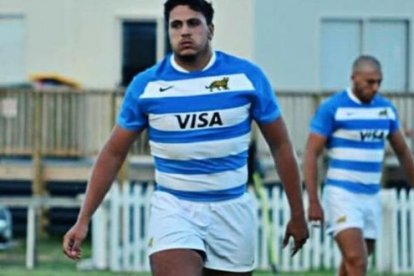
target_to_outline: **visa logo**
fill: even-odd
[[[219,112],[207,113],[209,112],[206,112],[202,113],[198,113],[182,115],[175,115],[176,118],[180,129],[190,129],[201,128],[217,126],[222,126],[223,122]]]
[[[361,141],[369,141],[384,140],[385,138],[385,132],[381,130],[370,130],[368,131],[361,131],[360,134]]]

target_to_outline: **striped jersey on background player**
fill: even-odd
[[[380,63],[375,57],[362,55],[354,61],[351,75],[352,87],[344,91],[340,91],[327,99],[319,106],[312,120],[304,158],[304,168],[305,182],[309,197],[309,205],[308,214],[309,220],[325,222],[327,233],[333,235],[341,251],[342,259],[338,275],[343,276],[350,275],[355,276],[366,275],[367,269],[368,256],[373,252],[380,222],[381,207],[379,194],[382,166],[384,155],[385,141],[389,141],[407,174],[409,182],[414,185],[414,164],[412,156],[401,133],[396,109],[389,100],[377,93],[382,81],[382,71]],[[328,151],[329,163],[323,191],[323,209],[319,201],[317,185],[317,159],[325,147]]]
[[[375,96],[369,105],[360,103],[362,102],[348,89],[331,97],[320,105],[311,124],[311,132],[316,133],[329,138],[326,147],[328,149],[329,163],[327,175],[325,181],[325,185],[330,185],[342,188],[354,193],[374,194],[379,192],[385,144],[387,137],[400,129],[397,113],[395,108],[389,100],[380,95]]]

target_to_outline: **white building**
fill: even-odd
[[[411,58],[414,54],[414,27],[414,1],[408,0],[214,0],[216,29],[214,47],[252,60],[262,66],[277,90],[300,91],[315,91],[342,88],[348,84],[351,61],[358,55],[364,53],[376,55],[384,65],[384,90],[403,91],[414,90],[414,63]],[[86,88],[113,88],[126,81],[128,76],[146,64],[155,62],[164,56],[166,45],[163,15],[163,0],[0,0],[0,84],[4,85],[29,81],[29,75],[39,73],[54,73],[74,79]]]

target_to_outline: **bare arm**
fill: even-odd
[[[400,163],[404,170],[408,180],[412,187],[414,187],[414,163],[412,154],[402,135],[400,131],[398,131],[390,135],[389,140],[390,143]]]
[[[304,172],[305,184],[308,194],[310,202],[318,201],[318,167],[317,160],[324,148],[327,140],[326,137],[312,133],[311,133],[308,138],[305,151],[304,158]]]
[[[308,138],[305,151],[304,158],[304,166],[303,164],[304,172],[305,184],[307,191],[309,200],[308,219],[312,221],[321,221],[322,224],[324,221],[323,211],[319,200],[318,193],[318,163],[317,161],[325,146],[327,141],[326,137],[317,134],[311,133]]]
[[[287,245],[289,237],[293,236],[295,243],[292,253],[293,255],[301,248],[308,238],[308,231],[304,214],[300,177],[299,170],[292,144],[291,144],[285,124],[282,118],[280,118],[272,123],[259,125],[261,131],[269,147],[273,157],[277,171],[284,186],[290,207],[291,211],[291,219],[286,230],[286,233],[284,241],[284,246]]]
[[[139,133],[128,131],[116,126],[113,130],[109,139],[100,152],[92,170],[91,176],[88,182],[85,199],[80,210],[76,224],[68,231],[64,237],[63,244],[63,248],[66,255],[70,258],[75,259],[79,259],[81,254],[80,245],[88,231],[88,225],[93,214],[104,198],[125,159],[129,149]]]

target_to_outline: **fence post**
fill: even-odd
[[[377,246],[376,251],[376,267],[378,272],[393,272],[393,259],[396,258],[396,253],[393,246],[395,241],[393,241],[394,236],[393,231],[395,230],[393,225],[396,200],[396,190],[381,190],[382,214],[382,224],[380,228],[379,237]]]
[[[42,96],[42,92],[34,90],[32,93],[33,97],[33,139],[32,162],[32,195],[36,197],[41,197],[45,195],[43,179],[42,149]],[[46,235],[46,234],[43,228],[43,223],[45,220],[45,216],[43,208],[41,206],[37,206],[33,208],[39,208],[36,212],[35,216],[37,221],[36,225],[36,234],[35,238],[39,238]]]
[[[37,91],[33,91],[33,102],[34,106],[33,113],[33,120],[34,120],[33,124],[34,128],[33,135],[33,148],[32,152],[33,168],[32,174],[33,174],[32,190],[32,194],[38,196],[42,196],[44,193],[43,181],[42,176],[42,151],[41,147],[42,143],[42,110],[41,93]]]
[[[37,251],[36,244],[37,226],[36,221],[37,219],[36,214],[36,210],[38,206],[34,206],[36,205],[32,203],[28,206],[27,213],[27,225],[26,256],[26,268],[28,269],[32,269],[34,268],[37,261]]]
[[[121,205],[120,198],[120,186],[117,182],[113,182],[110,194],[110,228],[109,232],[110,238],[110,270],[118,272],[122,270],[122,264],[120,259],[121,255],[120,240],[120,221],[121,223],[120,214],[120,203]]]
[[[108,268],[108,244],[110,237],[108,237],[108,218],[109,206],[108,208],[109,203],[105,200],[104,201],[99,208],[98,208],[93,216],[92,221],[92,254],[93,266],[98,269],[102,270]]]

